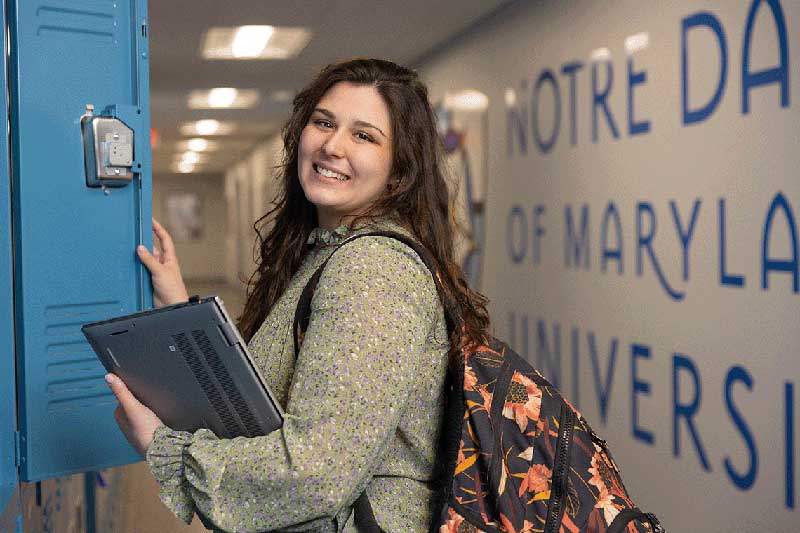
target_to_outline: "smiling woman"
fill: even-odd
[[[292,116],[283,129],[284,151],[281,191],[273,209],[256,224],[261,254],[239,325],[258,368],[286,412],[283,428],[265,436],[224,440],[203,428],[191,434],[166,427],[116,379],[111,384],[121,403],[117,418],[132,443],[145,454],[161,490],[162,502],[188,523],[196,512],[208,527],[229,531],[363,531],[424,532],[440,517],[439,449],[448,363],[466,342],[479,342],[488,325],[484,297],[469,290],[453,257],[447,185],[442,174],[442,151],[426,89],[413,71],[385,60],[363,59],[328,66],[295,98]],[[142,250],[140,256],[153,275],[158,301],[168,305],[186,297],[169,235],[158,226],[165,253],[157,258]],[[293,320],[304,288],[316,271],[319,275],[300,349],[295,353]],[[427,249],[441,283],[438,289],[427,266],[411,247],[389,236],[352,237],[377,230],[399,233]],[[467,328],[463,331],[446,327],[445,306],[451,319],[457,315]]]

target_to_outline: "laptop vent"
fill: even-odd
[[[185,359],[187,363],[210,402],[222,421],[230,436],[234,436],[239,434],[239,424],[237,423],[220,393],[192,345],[185,334],[181,333],[172,337]]]
[[[213,347],[204,330],[196,330],[192,332],[193,338],[203,353],[208,364],[218,381],[221,385],[232,405],[244,424],[249,436],[257,436],[263,434],[263,431],[232,379],[228,371],[221,360],[218,353]]]

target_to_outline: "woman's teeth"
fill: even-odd
[[[345,181],[349,179],[349,177],[345,175],[334,172],[314,164],[315,171],[324,176],[337,179],[341,181]]]

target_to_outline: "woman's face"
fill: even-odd
[[[392,162],[391,121],[389,112],[381,96],[373,86],[340,82],[331,87],[321,98],[301,134],[298,159],[298,173],[301,186],[307,199],[316,206],[320,227],[332,229],[362,213],[387,190]]]

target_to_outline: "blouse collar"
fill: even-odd
[[[313,245],[316,243],[326,246],[338,244],[352,233],[352,230],[345,224],[343,224],[334,229],[327,229],[318,227],[311,231],[307,241],[308,245]]]

